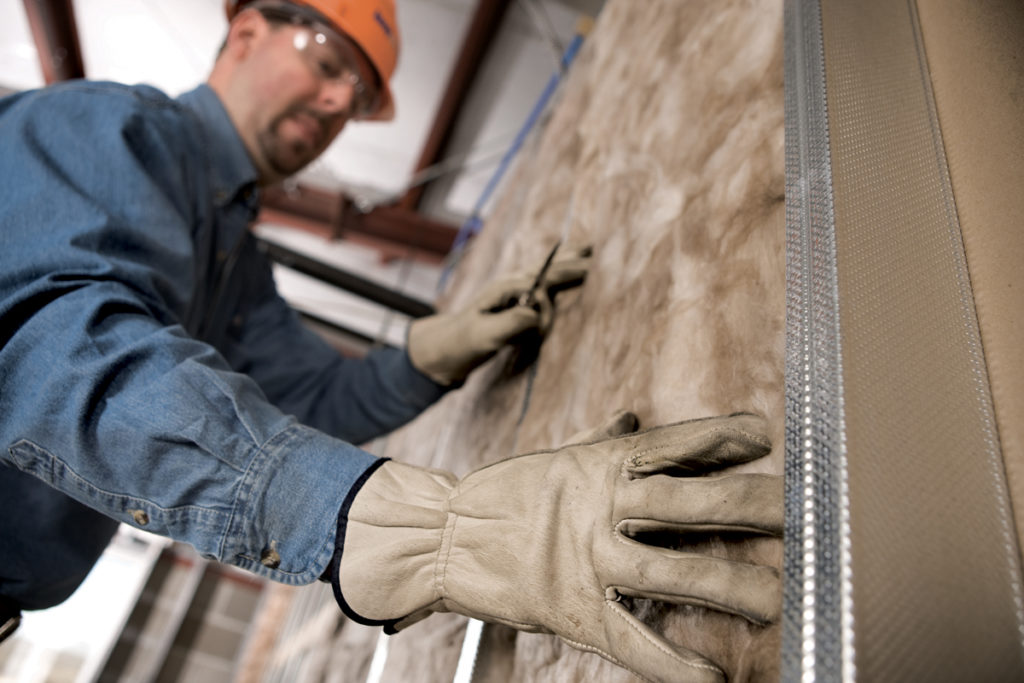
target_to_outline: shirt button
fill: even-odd
[[[233,327],[238,328],[242,326],[244,319],[241,314],[237,314],[232,318],[231,323]]]
[[[278,552],[273,548],[267,548],[262,551],[261,556],[261,564],[271,569],[276,569],[280,566],[281,558]]]
[[[216,258],[218,262],[222,263],[226,260],[228,255],[226,250],[221,249],[216,252]]]
[[[146,526],[149,522],[149,517],[147,513],[142,510],[137,509],[133,510],[129,510],[129,512],[136,523],[141,526]]]

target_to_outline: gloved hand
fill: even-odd
[[[701,606],[738,615],[760,625],[777,619],[781,606],[780,580],[776,569],[647,545],[634,537],[642,532],[735,531],[781,535],[783,522],[781,477],[751,474],[704,477],[696,475],[761,457],[770,451],[762,419],[749,413],[686,422],[613,438],[513,457],[472,472],[460,480],[450,473],[386,461],[368,478],[339,522],[339,556],[332,579],[339,604],[351,618],[394,632],[436,611],[450,611],[528,631],[554,633],[576,648],[597,653],[651,681],[722,681],[723,671],[701,655],[672,643],[638,620],[618,601],[622,595]]]
[[[462,381],[475,368],[490,358],[512,338],[528,330],[536,329],[546,334],[552,320],[552,297],[555,292],[582,284],[589,267],[590,248],[559,251],[534,294],[535,306],[514,305],[515,300],[530,291],[538,271],[517,274],[491,282],[475,298],[470,306],[459,312],[434,315],[416,320],[410,326],[407,347],[412,365],[438,383],[446,386]]]

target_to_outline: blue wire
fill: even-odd
[[[575,57],[584,39],[583,35],[577,34],[566,49],[561,59],[561,69],[551,77],[510,147],[506,152],[477,201],[470,216],[463,224],[457,234],[449,255],[448,263],[443,271],[437,289],[443,289],[457,258],[470,238],[480,232],[483,226],[482,210],[510,165],[511,161],[522,146],[528,134],[536,123],[564,74]]]

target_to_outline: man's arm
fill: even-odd
[[[287,583],[305,583],[319,578],[334,548],[335,518],[342,498],[376,458],[351,445],[301,425],[269,403],[253,380],[233,371],[213,348],[188,336],[181,324],[194,278],[189,186],[204,171],[172,102],[114,86],[77,84],[6,103],[0,128],[0,227],[0,440],[2,461],[112,518],[189,543],[205,555]]]
[[[247,296],[252,300],[243,325],[228,342],[224,353],[233,367],[254,378],[271,402],[306,424],[352,443],[363,443],[393,430],[414,418],[448,391],[412,366],[406,351],[399,349],[377,349],[361,359],[345,358],[317,335],[304,326],[298,316],[276,291],[269,265],[261,254],[252,253],[248,262],[250,282],[246,285]]]
[[[410,327],[408,350],[375,350],[364,359],[346,359],[308,329],[277,292],[268,262],[251,244],[243,253],[249,281],[245,285],[248,310],[240,327],[227,343],[225,353],[232,366],[254,378],[273,403],[304,423],[357,444],[391,431],[412,419],[448,391],[461,385],[467,375],[506,344],[515,344],[518,336],[529,330],[544,330],[551,322],[554,293],[581,284],[589,266],[589,250],[566,249],[566,255],[554,260],[541,282],[535,283],[536,273],[516,274],[494,279],[462,310],[417,319]],[[502,304],[531,292],[536,296],[536,306]]]

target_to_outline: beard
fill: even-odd
[[[261,153],[267,165],[279,176],[286,177],[294,174],[306,166],[322,152],[324,145],[320,143],[326,136],[325,124],[316,115],[304,110],[288,110],[275,118],[268,127],[262,130],[256,139]],[[300,111],[314,118],[320,126],[315,144],[304,138],[287,138],[281,134],[280,129],[285,122]]]

